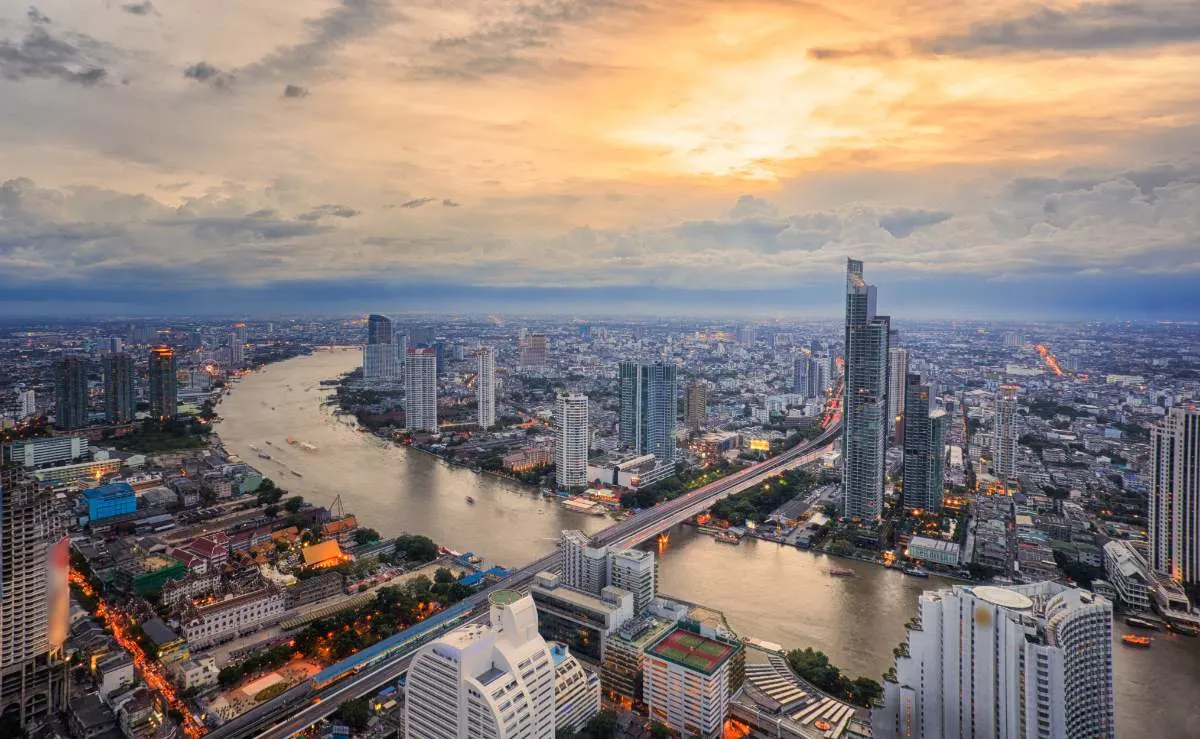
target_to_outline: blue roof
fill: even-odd
[[[560,664],[566,659],[569,654],[569,652],[565,644],[553,642],[549,645],[553,662],[556,666]]]
[[[132,496],[136,495],[134,489],[127,482],[116,482],[88,489],[84,491],[84,496],[89,500],[99,500],[118,497]]]
[[[464,585],[470,586],[474,586],[482,582],[485,573],[481,572],[475,572],[460,578],[459,582]]]

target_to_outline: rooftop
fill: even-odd
[[[1004,608],[1016,610],[1027,610],[1033,607],[1033,601],[1026,595],[1008,588],[992,586],[978,586],[971,589],[977,598]]]
[[[84,491],[85,498],[89,500],[104,500],[114,498],[129,496],[134,496],[135,492],[131,485],[125,482],[116,482],[88,489]]]
[[[682,628],[675,628],[651,647],[646,653],[711,676],[737,651],[734,646],[702,636]]]

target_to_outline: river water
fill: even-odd
[[[567,527],[595,531],[609,524],[608,519],[575,514],[521,486],[451,466],[424,453],[388,444],[334,417],[321,403],[332,390],[318,385],[358,366],[361,355],[357,350],[333,350],[274,364],[241,380],[219,407],[224,420],[217,429],[228,450],[257,466],[280,485],[318,505],[328,505],[337,495],[361,523],[389,536],[404,532],[423,533],[451,549],[475,552],[490,562],[517,567],[553,550],[558,533]],[[917,579],[871,565],[829,558],[766,542],[747,540],[735,548],[679,525],[660,552],[660,588],[666,593],[723,611],[734,631],[791,648],[811,646],[827,653],[833,662],[852,674],[878,678],[891,664],[893,648],[905,637],[904,623],[916,613],[916,601],[923,590],[947,584],[935,578]],[[1121,737],[1200,737],[1200,640],[1160,633],[1149,651],[1114,645],[1118,729]],[[831,578],[824,572],[831,564],[856,570],[857,578]],[[288,436],[317,445],[317,452],[307,452],[286,442]],[[271,460],[258,459],[252,445],[269,452]],[[1119,623],[1116,637],[1128,630]]]

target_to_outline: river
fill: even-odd
[[[609,524],[607,519],[571,513],[520,485],[454,467],[419,451],[393,446],[338,419],[321,403],[333,389],[319,386],[321,380],[335,378],[359,365],[360,352],[333,350],[274,364],[241,380],[221,404],[218,431],[228,450],[245,458],[281,485],[317,504],[328,505],[337,495],[361,522],[388,536],[403,532],[422,533],[453,549],[475,552],[490,562],[517,567],[551,551],[562,528],[581,528],[591,533]],[[868,564],[839,560],[751,539],[734,548],[686,527],[677,526],[660,552],[659,583],[663,592],[722,611],[736,632],[793,648],[811,646],[826,652],[833,662],[852,674],[878,678],[891,665],[893,648],[905,637],[904,625],[916,612],[916,600],[924,589],[945,586],[944,581],[915,579]],[[1200,640],[1159,633],[1151,650],[1136,650],[1114,644],[1118,735],[1131,738],[1200,736],[1200,702],[1190,697],[1200,686]],[[855,570],[857,578],[831,578],[824,571],[832,563]],[[285,443],[288,436],[317,445],[315,453]],[[274,459],[258,460],[251,445],[267,450]],[[1118,622],[1116,637],[1128,630]]]

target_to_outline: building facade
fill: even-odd
[[[495,365],[493,348],[484,346],[478,349],[476,353],[477,364],[476,387],[477,415],[477,423],[481,429],[488,429],[495,425],[496,421],[495,376]]]
[[[127,423],[134,420],[136,405],[136,396],[135,381],[136,373],[132,356],[122,352],[106,354],[102,361],[103,371],[105,420],[109,423]]]
[[[731,696],[731,668],[734,656],[742,650],[742,645],[708,638],[681,626],[668,632],[645,652],[644,692],[651,718],[686,736],[713,739],[720,736]]]
[[[566,488],[586,485],[589,444],[588,396],[578,393],[562,393],[557,396],[554,415],[556,480],[558,486]]]
[[[550,648],[555,670],[555,731],[578,731],[594,716],[601,710],[601,686],[600,679],[595,672],[583,668],[578,659],[571,655],[566,645],[559,643],[550,643]]]
[[[528,334],[522,340],[520,346],[520,361],[522,366],[534,368],[546,367],[548,357],[548,340],[544,334]]]
[[[701,380],[693,380],[687,387],[685,397],[685,418],[687,427],[694,432],[698,431],[704,427],[707,413],[708,384]]]
[[[876,287],[864,282],[862,261],[850,259],[847,264],[845,324],[845,378],[843,400],[843,508],[846,516],[867,521],[878,519],[882,512],[888,410],[888,361],[890,318],[876,314]]]
[[[284,595],[277,586],[268,583],[244,593],[230,596],[202,605],[191,604],[184,607],[180,616],[180,624],[190,647],[197,649],[220,643],[274,624],[281,619],[285,609]]]
[[[551,649],[538,633],[538,614],[532,599],[515,591],[500,590],[491,595],[491,625],[468,624],[422,647],[414,656],[408,674],[405,705],[405,738],[413,739],[553,739],[555,732],[555,667]]]
[[[992,453],[992,467],[996,476],[1002,480],[1007,480],[1015,475],[1019,432],[1017,424],[1017,396],[1020,389],[1017,385],[1006,384],[999,387],[995,395],[995,424]]]
[[[1200,583],[1200,513],[1200,410],[1176,407],[1170,409],[1159,424],[1151,428],[1151,453],[1152,483],[1149,495],[1149,522],[1150,565],[1156,571],[1164,573],[1179,583],[1190,585]]]
[[[907,349],[896,347],[889,350],[889,387],[888,391],[889,413],[889,435],[893,438],[901,439],[899,432],[906,406],[906,389],[908,374],[908,353]]]
[[[923,594],[919,601],[919,619],[898,652],[893,673],[885,681],[884,705],[872,711],[872,731],[878,739],[913,737],[948,739],[983,737],[1012,737],[1022,739],[1049,737],[1115,738],[1112,656],[1112,603],[1090,592],[1051,582],[1009,587],[960,585]]]
[[[619,391],[619,439],[623,445],[637,452],[655,455],[661,462],[672,463],[678,458],[675,432],[678,402],[677,379],[677,366],[673,363],[659,361],[653,363],[621,362],[618,369]]]
[[[409,348],[405,367],[405,399],[406,427],[411,430],[434,433],[438,432],[437,403],[437,383],[436,356],[431,348]]]
[[[609,553],[607,557],[608,565],[608,584],[630,592],[634,594],[634,612],[640,613],[649,608],[657,593],[657,559],[654,552],[635,549],[626,549]]]
[[[904,403],[903,444],[904,457],[903,466],[903,505],[906,510],[940,511],[942,507],[944,475],[945,435],[946,416],[944,411],[936,408],[929,385],[922,383],[919,375],[909,374],[904,389],[906,399]]]
[[[158,346],[150,350],[149,367],[150,416],[158,421],[170,420],[176,416],[178,403],[177,366],[174,350],[166,346]]]
[[[56,436],[12,441],[3,446],[3,461],[20,465],[28,469],[71,463],[85,460],[89,453],[87,438],[80,436]]]
[[[56,394],[55,427],[66,430],[78,429],[88,424],[88,387],[86,358],[79,356],[65,356],[56,363],[55,390]]]

